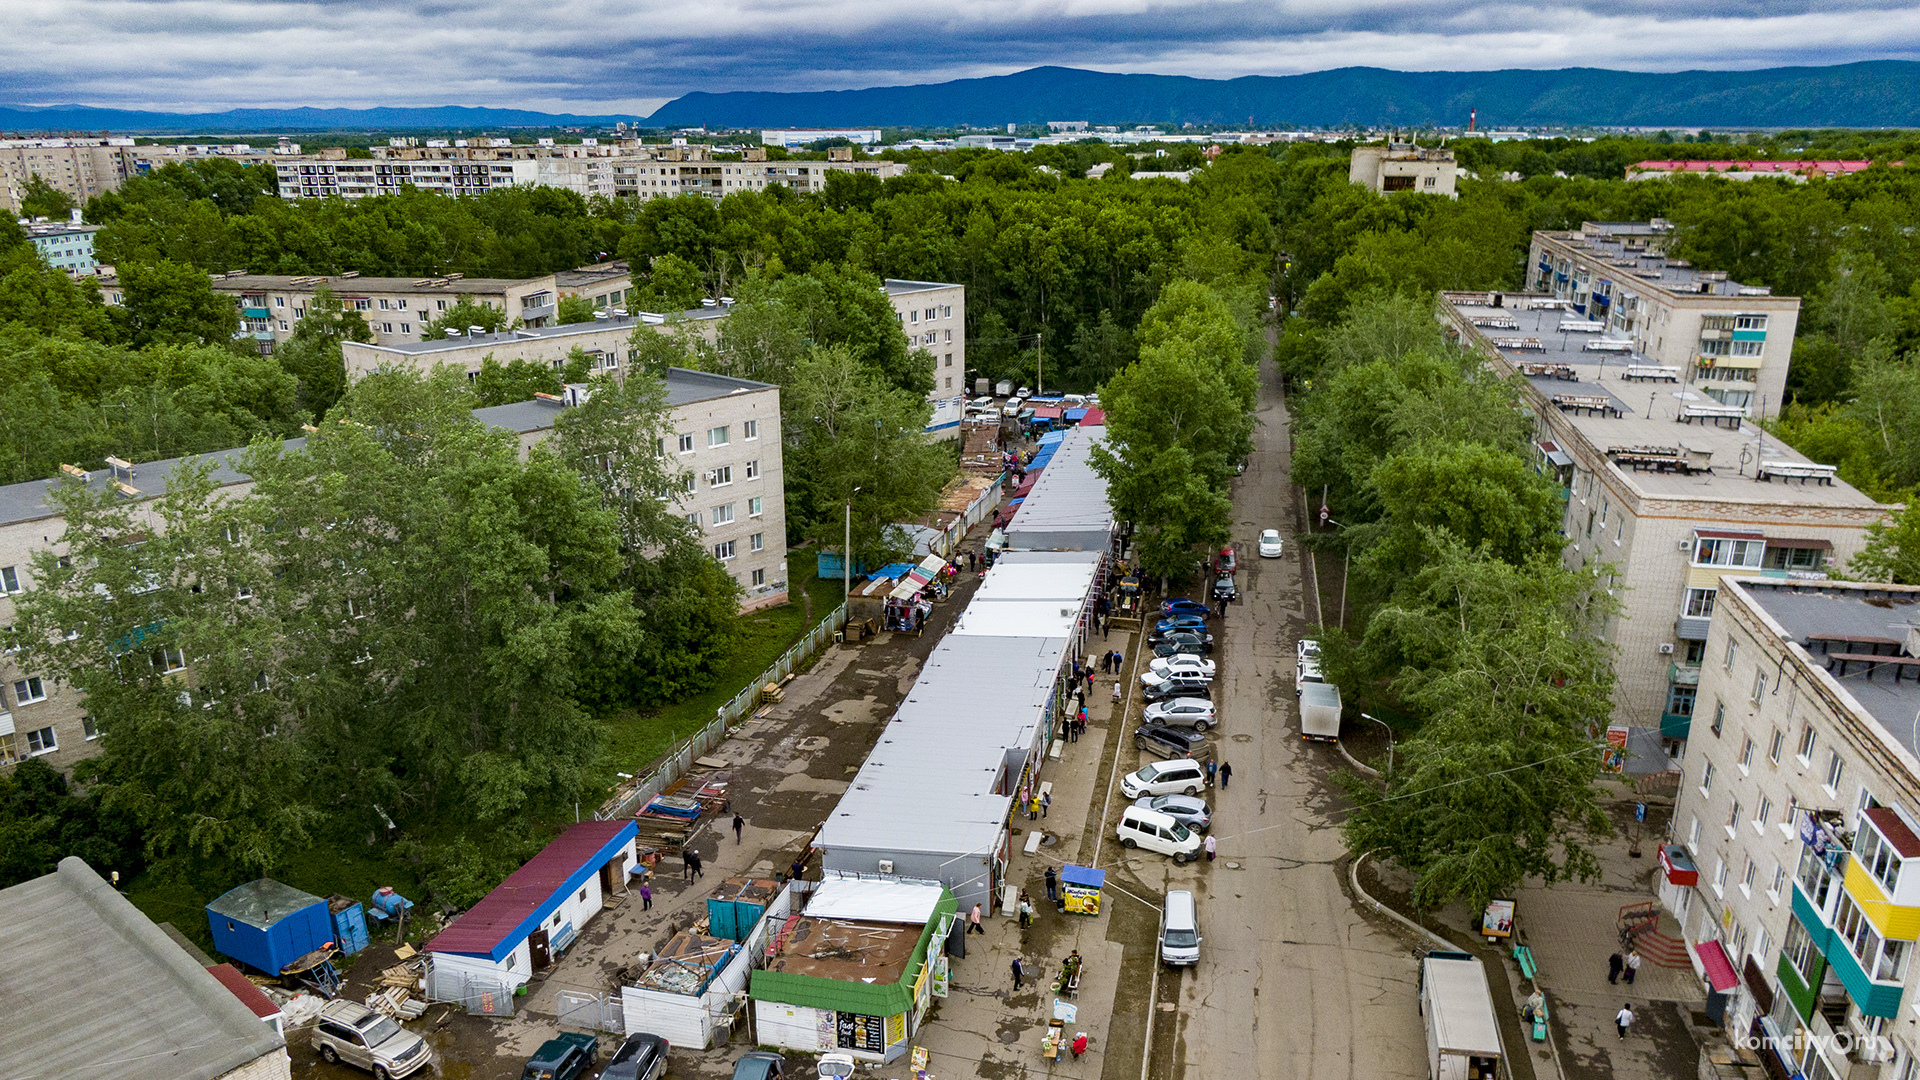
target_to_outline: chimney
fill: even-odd
[[[1477,116],[1477,107],[1470,110],[1470,118],[1467,130],[1470,132],[1476,130]]]

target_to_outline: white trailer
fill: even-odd
[[[1342,704],[1338,687],[1330,683],[1318,682],[1302,682],[1300,686],[1301,735],[1308,740],[1338,741],[1341,722]]]
[[[1430,1080],[1497,1080],[1504,1075],[1502,1047],[1487,976],[1480,960],[1466,953],[1431,951],[1421,963],[1420,1006],[1426,1030]]]

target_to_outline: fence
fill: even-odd
[[[934,548],[934,552],[949,558],[972,527],[990,516],[1002,501],[1005,477],[1003,472],[991,486],[984,489],[971,501],[966,510],[943,530],[940,544]]]
[[[457,968],[452,965],[433,964],[429,970],[429,1000],[457,1003],[470,1015],[513,1016],[518,985],[514,979]]]
[[[668,751],[651,770],[596,812],[596,819],[607,820],[629,817],[686,772],[695,759],[706,754],[726,738],[728,728],[750,714],[763,687],[769,683],[777,683],[806,663],[834,639],[834,633],[844,625],[848,607],[843,603],[741,691],[717,710],[715,719]]]
[[[626,1026],[623,1008],[617,995],[595,995],[563,990],[557,994],[557,1017],[559,1026],[623,1034]]]

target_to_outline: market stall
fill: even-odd
[[[1061,888],[1063,911],[1098,916],[1101,906],[1101,895],[1106,874],[1103,870],[1069,864],[1063,866],[1059,877]]]

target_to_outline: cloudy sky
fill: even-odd
[[[81,104],[193,111],[255,106],[485,105],[597,114],[643,113],[686,91],[843,89],[1006,73],[1041,64],[1212,77],[1294,73],[1354,65],[1426,70],[1593,66],[1648,71],[1828,64],[1879,58],[1920,59],[1920,6],[1873,0],[1460,0],[1448,4],[1402,0],[677,0],[0,0],[0,104]]]

